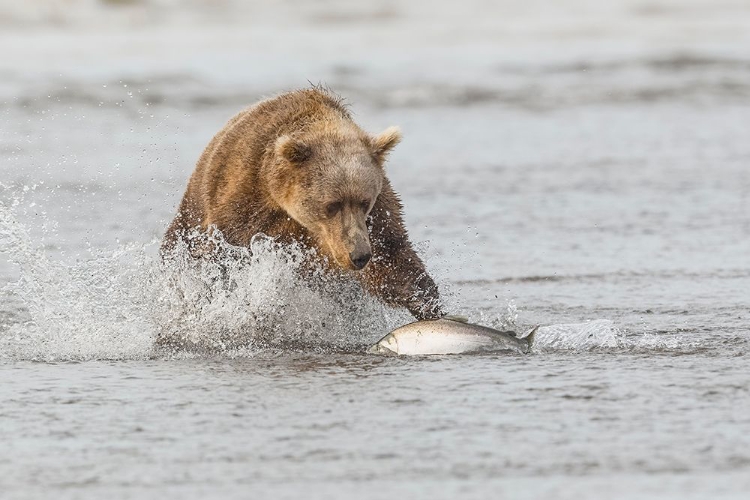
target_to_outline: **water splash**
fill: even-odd
[[[643,332],[637,333],[625,331],[612,321],[605,319],[597,319],[579,323],[556,324],[541,326],[537,330],[533,347],[533,352],[558,351],[563,350],[574,351],[647,352],[669,351],[667,352],[690,351],[706,346],[702,342],[686,340],[683,335],[671,333],[662,333],[658,334]]]
[[[559,324],[538,327],[533,347],[535,351],[564,349],[575,350],[589,350],[599,348],[620,348],[626,345],[625,338],[623,334],[611,320],[600,319],[581,323]]]
[[[220,236],[213,242],[220,254],[228,256],[220,261],[196,261],[188,257],[187,248],[177,248],[176,255],[162,275],[166,283],[159,288],[163,293],[158,299],[159,317],[167,320],[160,322],[157,341],[160,345],[196,351],[209,350],[229,351],[249,347],[301,348],[309,350],[361,351],[366,346],[406,319],[406,314],[390,310],[365,293],[357,283],[342,276],[329,276],[316,266],[311,269],[310,251],[297,246],[283,246],[263,235],[254,236],[249,249],[229,246]]]
[[[316,352],[359,352],[396,327],[413,320],[405,311],[390,309],[365,293],[354,281],[326,275],[321,269],[310,269],[310,252],[295,246],[282,246],[262,234],[254,238],[249,249],[229,246],[218,233],[213,242],[227,258],[201,261],[189,257],[187,246],[178,247],[174,258],[166,263],[157,257],[156,243],[125,245],[112,252],[91,252],[91,259],[71,265],[53,261],[32,240],[26,229],[14,215],[17,199],[11,207],[0,204],[0,254],[7,254],[20,271],[20,279],[3,287],[0,292],[20,299],[30,319],[0,326],[0,359],[48,360],[134,359],[215,355],[234,357],[254,355],[260,349],[297,349]],[[650,335],[627,336],[611,321],[602,319],[581,323],[548,325],[538,328],[534,350],[540,352],[551,350],[604,350],[673,349],[683,347],[681,339]],[[473,321],[503,330],[525,330],[518,324],[519,308],[510,300],[502,314],[489,317],[482,313]]]
[[[341,279],[303,279],[301,269],[307,257],[301,248],[282,247],[269,238],[255,237],[249,250],[225,245],[229,258],[218,261],[197,261],[183,256],[164,264],[156,255],[156,243],[124,246],[111,253],[92,253],[91,259],[72,265],[51,261],[32,241],[25,227],[18,222],[10,208],[0,204],[0,253],[7,254],[20,271],[20,280],[4,287],[3,293],[18,296],[28,309],[29,321],[13,324],[5,331],[0,331],[0,358],[43,360],[136,359],[192,354],[252,355],[259,348],[303,348],[321,351],[357,351],[406,320],[405,313],[388,309],[369,296],[354,282]]]
[[[556,324],[539,326],[535,335],[533,350],[537,352],[551,350],[586,350],[618,348],[626,347],[625,335],[611,320],[600,319],[578,323]],[[515,331],[521,336],[525,336],[535,325],[518,324],[520,310],[515,301],[509,299],[502,314],[497,317],[489,317],[484,313],[480,312],[477,322],[502,331]]]
[[[143,248],[125,247],[108,257],[97,256],[83,265],[69,267],[49,260],[42,250],[34,247],[27,231],[16,219],[8,207],[0,205],[0,253],[7,254],[20,270],[20,280],[4,287],[3,292],[18,296],[27,308],[31,321],[11,325],[0,337],[0,357],[19,359],[67,360],[76,359],[135,359],[150,356],[151,330],[141,310],[144,305],[140,294],[128,295],[133,283],[139,282],[145,258]],[[123,301],[123,296],[129,296],[131,300]]]

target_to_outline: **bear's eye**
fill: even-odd
[[[364,211],[365,212],[367,212],[369,210],[370,206],[370,202],[369,200],[365,200],[361,202],[361,206]]]
[[[332,202],[334,203],[330,203],[325,207],[325,211],[328,218],[335,216],[341,209],[342,209],[343,205],[341,202]]]

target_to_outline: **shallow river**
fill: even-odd
[[[438,1],[423,25],[421,6],[374,3],[366,9],[333,2],[326,7],[272,8],[257,2],[226,2],[230,13],[207,19],[195,5],[178,13],[169,2],[155,1],[160,15],[147,22],[137,2],[113,15],[113,6],[74,2],[72,10],[33,11],[0,1],[0,43],[19,49],[0,63],[0,486],[3,498],[333,498],[746,498],[750,489],[750,88],[750,8],[736,2],[654,2],[653,8],[622,0],[600,7],[576,0],[576,17],[552,10],[548,19],[512,2],[469,6],[488,15],[457,14]],[[452,311],[485,325],[523,329],[540,323],[537,346],[528,356],[500,354],[401,359],[364,355],[366,347],[410,317],[382,306],[351,287],[313,289],[298,281],[293,269],[299,256],[259,240],[251,267],[234,270],[237,287],[205,300],[206,278],[212,271],[178,273],[188,305],[173,290],[174,276],[157,261],[157,247],[202,148],[232,114],[264,95],[307,84],[307,79],[326,82],[349,99],[358,121],[371,132],[400,124],[405,137],[388,162],[388,175],[405,204],[407,226]],[[157,351],[153,339],[166,332],[210,349]],[[249,346],[227,349],[216,339],[242,332]],[[296,31],[290,39],[277,30],[288,20]],[[141,29],[137,38],[124,32],[131,24]]]

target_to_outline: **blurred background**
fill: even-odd
[[[538,311],[544,321],[551,306],[570,319],[586,318],[590,307],[618,307],[633,290],[642,290],[653,310],[666,290],[692,288],[695,274],[706,277],[700,287],[718,287],[729,301],[739,285],[712,282],[748,264],[750,124],[750,3],[743,0],[392,1],[78,0],[0,1],[0,180],[6,188],[1,195],[36,242],[62,261],[84,258],[89,251],[158,240],[171,217],[200,151],[231,115],[258,99],[313,83],[324,83],[346,98],[361,125],[372,132],[400,124],[406,137],[391,159],[388,175],[404,198],[408,225],[446,290],[469,295],[456,299],[456,307],[496,310],[499,302],[515,298]],[[543,283],[574,276],[567,292],[563,283],[541,291],[527,279],[541,276]],[[687,302],[704,296],[697,287]],[[17,272],[8,267],[5,280]]]

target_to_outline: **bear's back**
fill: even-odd
[[[220,189],[228,182],[235,182],[237,178],[257,173],[270,147],[280,135],[291,134],[311,123],[325,121],[335,122],[346,121],[353,124],[350,114],[340,98],[325,90],[317,87],[285,93],[259,102],[235,115],[215,136],[209,144],[197,164],[195,174],[201,178],[206,203],[215,199]]]

